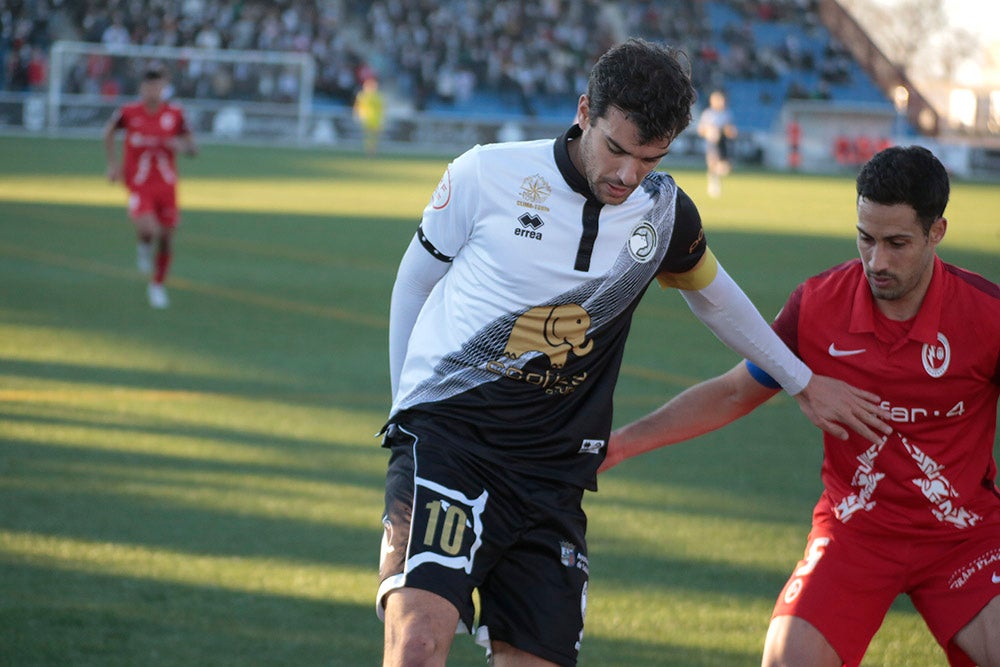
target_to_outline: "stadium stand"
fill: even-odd
[[[818,21],[815,0],[630,0],[613,4],[594,0],[444,0],[432,3],[401,0],[106,0],[28,2],[21,0],[0,0],[0,91],[41,90],[46,84],[47,50],[55,40],[310,52],[317,62],[316,101],[318,105],[349,107],[363,79],[377,75],[392,104],[432,114],[502,118],[535,117],[570,118],[594,57],[630,34],[671,43],[689,53],[694,80],[703,100],[712,88],[726,88],[737,126],[747,130],[769,130],[787,98],[890,103]],[[178,86],[178,96],[198,96],[206,87],[235,99],[259,99],[281,94],[280,82],[253,81],[249,72],[247,80],[219,81],[204,77]],[[71,92],[128,93],[127,85],[100,71],[82,72]]]

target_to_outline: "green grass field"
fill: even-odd
[[[367,158],[340,153],[206,146],[198,160],[182,161],[184,221],[176,239],[169,311],[149,310],[120,187],[105,182],[100,143],[0,137],[0,665],[378,665],[382,627],[373,614],[385,456],[374,436],[388,411],[387,305],[396,266],[447,159]],[[819,485],[820,437],[790,399],[779,397],[743,421],[712,435],[627,462],[603,478],[600,493],[589,495],[591,584],[581,665],[757,665],[772,601],[801,553]],[[676,179],[699,203],[714,252],[769,318],[800,280],[854,254],[852,179],[734,173],[721,200],[706,199],[702,172],[680,171]],[[694,319],[678,295],[653,288],[637,314],[616,401],[616,424],[637,417],[694,381],[729,368],[737,359]],[[1000,277],[1000,187],[957,183],[948,215],[951,225],[940,255],[996,280]],[[946,661],[906,599],[896,604],[869,652],[867,665],[944,665]],[[454,665],[483,665],[482,654],[467,637],[458,637],[452,655]]]

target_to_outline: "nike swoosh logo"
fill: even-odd
[[[994,573],[992,575],[992,583],[996,584],[1000,584],[1000,574]]]
[[[866,349],[844,350],[837,349],[834,343],[831,343],[828,349],[829,356],[838,357],[851,356],[859,354],[866,352]]]

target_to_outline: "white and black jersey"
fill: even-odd
[[[426,250],[451,266],[428,296],[411,331],[389,422],[405,422],[409,416],[426,415],[453,441],[486,459],[522,472],[595,489],[595,477],[611,428],[613,395],[634,308],[653,279],[661,272],[683,273],[693,269],[707,249],[698,210],[669,175],[653,171],[623,204],[604,206],[594,197],[586,181],[571,162],[566,144],[581,135],[576,125],[558,139],[476,146],[450,164],[424,212],[418,235]]]

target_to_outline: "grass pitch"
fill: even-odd
[[[388,410],[387,306],[395,268],[447,159],[376,158],[336,153],[207,146],[198,160],[181,162],[183,223],[177,237],[168,311],[148,309],[120,187],[105,183],[100,143],[0,137],[0,665],[377,665],[381,657],[381,629],[373,610],[385,456],[373,436]],[[801,552],[819,485],[820,437],[791,400],[778,398],[737,424],[706,437],[621,464],[588,499],[592,577],[581,665],[756,665],[774,598]],[[699,204],[714,252],[769,318],[801,279],[854,255],[852,179],[734,173],[721,200],[706,199],[701,171],[674,174]],[[616,424],[638,417],[689,384],[730,367],[737,359],[692,317],[678,295],[652,288],[638,312],[616,400]],[[1000,277],[1000,191],[994,186],[957,183],[948,215],[951,224],[940,255],[996,280]],[[907,600],[899,601],[869,651],[868,664],[940,665],[944,658]],[[455,666],[483,664],[481,652],[460,636],[452,653]]]

